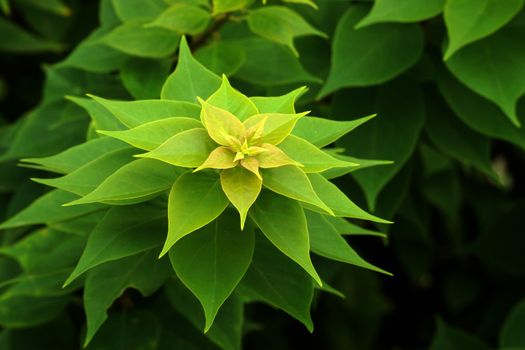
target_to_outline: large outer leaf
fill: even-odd
[[[81,198],[66,204],[71,205],[99,202],[108,202],[114,204],[126,204],[143,202],[168,189],[182,172],[181,168],[176,168],[168,164],[152,159],[140,159],[131,162],[121,167],[108,177],[95,189]]]
[[[135,147],[149,151],[154,149],[176,134],[194,128],[202,128],[202,123],[192,118],[182,117],[171,117],[142,124],[132,129],[119,131],[108,131],[98,130],[99,133],[105,135],[121,140]]]
[[[84,293],[84,304],[87,320],[87,331],[84,346],[88,344],[103,323],[107,318],[106,310],[109,308],[116,298],[120,296],[126,289],[131,287],[137,289],[145,296],[151,294],[159,288],[169,276],[169,264],[167,259],[158,260],[156,256],[158,251],[152,250],[150,251],[107,263],[91,270],[88,274],[86,279]]]
[[[322,285],[321,280],[316,271],[310,259],[309,251],[310,247],[307,224],[303,209],[296,201],[277,195],[271,192],[265,191],[259,197],[250,213],[250,216],[268,239],[282,252],[299,265],[320,285]]]
[[[525,91],[525,47],[521,43],[525,34],[525,28],[516,28],[505,29],[481,41],[464,48],[446,62],[448,68],[460,81],[474,91],[497,104],[516,126],[520,125],[516,111],[516,103]]]
[[[423,50],[423,36],[420,28],[415,24],[381,24],[356,30],[354,27],[366,12],[366,6],[352,5],[339,21],[333,42],[332,57],[332,63],[329,76],[325,84],[319,93],[319,99],[343,87],[376,85],[390,80],[409,68],[417,62]]]
[[[442,12],[446,0],[427,0],[423,1],[419,0],[378,0],[374,2],[372,10],[358,23],[357,28],[359,28],[377,23],[392,22],[398,22],[402,23],[411,22],[418,22],[435,16]]]
[[[185,37],[182,37],[179,47],[179,54],[177,67],[173,73],[169,76],[164,85],[161,92],[161,99],[189,101],[195,103],[198,96],[204,99],[208,98],[220,85],[220,78],[206,68],[193,58]]]
[[[332,115],[348,114],[348,108],[350,108],[350,113],[356,115],[366,115],[377,111],[378,116],[340,140],[337,144],[350,151],[354,157],[369,159],[381,159],[394,161],[393,165],[369,168],[360,170],[352,174],[364,190],[370,208],[374,208],[377,196],[382,189],[399,170],[412,154],[416,145],[424,121],[424,109],[423,98],[418,88],[409,83],[398,81],[379,87],[375,92],[368,90],[355,90],[347,94],[341,94],[334,103]],[[411,103],[407,104],[408,99]]]
[[[93,230],[90,234],[85,248],[76,266],[64,284],[66,286],[79,276],[90,269],[106,262],[120,259],[129,256],[134,255],[161,245],[166,233],[167,225],[166,215],[164,211],[149,205],[141,205],[118,207],[111,208]]]
[[[495,32],[511,20],[513,16],[517,14],[523,5],[523,0],[508,0],[504,1],[494,0],[447,0],[444,12],[445,23],[448,31],[449,43],[445,55],[445,60],[449,59],[454,53],[464,46],[487,36]]]
[[[252,229],[241,231],[236,220],[229,214],[223,215],[213,222],[194,233],[181,239],[170,251],[170,260],[177,275],[199,300],[203,307],[206,319],[204,331],[208,331],[212,325],[219,309],[233,291],[250,265],[254,247],[254,235]]]
[[[225,75],[223,75],[221,86],[206,100],[212,105],[230,112],[242,121],[253,115],[257,114],[259,112],[256,106],[248,97],[232,87]]]
[[[133,128],[145,123],[167,118],[172,117],[187,117],[199,119],[200,115],[200,108],[197,104],[182,101],[149,100],[127,101],[122,101],[108,100],[97,96],[89,95],[96,101],[102,105],[124,124],[129,127]]]
[[[313,205],[332,215],[331,209],[317,196],[306,174],[296,166],[287,165],[278,168],[266,169],[262,169],[261,171],[263,178],[263,185],[272,191],[281,195]]]
[[[168,206],[168,214],[169,226],[168,235],[162,251],[161,256],[165,254],[177,241],[186,235],[208,224],[220,215],[226,208],[228,204],[228,200],[220,186],[220,179],[216,174],[210,173],[200,172],[198,173],[188,173],[181,176],[174,184],[169,195]]]
[[[500,338],[499,342],[501,347],[525,347],[525,335],[523,331],[525,324],[525,300],[522,300],[514,306],[506,318],[504,323],[500,334]]]
[[[256,247],[253,261],[247,273],[239,285],[240,294],[244,296],[248,301],[263,301],[281,309],[300,321],[311,331],[313,330],[313,324],[310,315],[310,307],[313,298],[314,286],[311,277],[303,270],[280,252],[261,236],[257,236]]]
[[[446,324],[440,319],[438,319],[437,326],[437,331],[435,334],[430,347],[430,350],[439,350],[443,349],[452,350],[489,350],[491,348],[478,338],[457,328],[454,328]]]

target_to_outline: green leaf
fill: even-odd
[[[213,8],[213,14],[214,16],[220,14],[242,9],[248,6],[252,1],[253,0],[212,0]]]
[[[114,207],[109,210],[93,230],[90,234],[85,248],[76,266],[67,279],[63,286],[69,285],[74,280],[87,271],[106,262],[120,259],[146,251],[161,245],[166,233],[167,225],[165,218],[166,215],[164,211],[147,204],[121,207]]]
[[[241,231],[236,220],[230,215],[223,215],[213,222],[191,235],[184,237],[170,251],[170,259],[177,275],[199,300],[203,307],[206,319],[204,332],[208,331],[212,325],[219,309],[233,291],[250,265],[252,258],[254,246],[254,235],[251,229]]]
[[[256,241],[256,247],[252,264],[244,277],[238,287],[241,294],[250,301],[262,301],[274,306],[284,311],[301,322],[311,331],[313,330],[313,325],[310,314],[310,307],[313,298],[314,286],[311,278],[305,271],[275,248],[264,238],[258,235]],[[296,231],[293,227],[289,233]]]
[[[132,149],[122,149],[109,152],[99,157],[68,174],[59,178],[47,179],[33,179],[34,181],[83,196],[93,191],[108,177],[121,167],[132,160],[132,156],[136,151]]]
[[[254,84],[264,86],[275,86],[295,83],[308,82],[321,83],[320,79],[306,71],[299,61],[288,48],[273,42],[260,38],[247,38],[233,41],[231,43],[236,45],[239,50],[243,50],[246,54],[246,58],[243,65],[237,71],[234,76],[239,79]]]
[[[119,260],[108,262],[89,271],[86,279],[84,293],[84,304],[87,321],[87,331],[84,343],[86,347],[103,323],[107,318],[106,310],[109,308],[116,298],[120,296],[126,289],[131,287],[137,289],[146,297],[155,291],[165,282],[169,275],[169,263],[167,259],[158,260],[156,256],[157,251],[151,250],[146,252],[127,257]]]
[[[238,166],[231,169],[226,169],[222,171],[220,176],[222,188],[229,200],[238,211],[240,215],[240,223],[241,231],[244,227],[245,221],[249,210],[257,198],[262,188],[262,180],[256,176],[256,175],[240,166]]]
[[[107,137],[101,137],[79,144],[53,156],[40,158],[30,158],[22,159],[23,162],[35,164],[47,170],[59,173],[69,173],[74,171],[89,162],[109,152],[121,149],[128,148],[125,144],[117,140]]]
[[[469,44],[492,34],[502,27],[514,17],[519,12],[523,5],[523,0],[508,0],[503,2],[496,0],[448,0],[444,9],[444,17],[449,38],[449,42],[444,59],[447,60],[456,52],[461,48]]]
[[[195,104],[182,101],[148,100],[132,101],[121,101],[109,100],[91,95],[89,96],[109,110],[113,115],[125,125],[132,128],[141,125],[145,123],[173,117],[185,117],[199,119],[200,115],[200,106]]]
[[[284,6],[264,6],[250,11],[247,18],[247,22],[249,27],[252,32],[262,37],[289,47],[297,57],[299,54],[293,43],[294,38],[302,36],[314,35],[327,38],[327,35],[310,25],[304,18],[294,11]]]
[[[525,91],[525,47],[519,45],[525,33],[525,28],[507,28],[481,41],[464,48],[446,62],[448,69],[463,83],[474,91],[498,105],[516,126],[520,126],[516,111],[516,103]]]
[[[283,253],[299,265],[320,285],[322,285],[321,280],[316,271],[311,261],[309,252],[310,247],[307,224],[303,209],[296,201],[266,191],[261,194],[250,212],[250,216],[268,239]]]
[[[260,143],[268,143],[273,145],[277,145],[290,135],[298,120],[306,115],[309,112],[303,112],[305,113],[293,114],[267,113],[257,114],[247,119],[244,123],[247,129],[253,127],[264,121],[264,128],[261,136],[256,139]]]
[[[195,103],[198,96],[204,99],[208,98],[219,87],[221,82],[219,77],[210,71],[193,58],[190,49],[184,36],[183,36],[180,42],[179,49],[179,53],[177,66],[174,72],[169,76],[164,85],[161,92],[161,98],[171,100],[180,100]]]
[[[339,217],[323,216],[337,231],[340,235],[362,235],[379,237],[383,238],[387,238],[387,234],[380,232],[371,230],[354,224],[343,218]]]
[[[82,216],[101,209],[101,205],[96,204],[74,207],[63,207],[62,205],[78,197],[68,192],[60,190],[52,190],[37,199],[27,207],[19,212],[11,218],[0,224],[0,229],[11,228],[38,224],[58,222]]]
[[[82,98],[71,96],[66,96],[66,99],[83,108],[89,115],[92,121],[92,125],[96,128],[104,129],[109,130],[120,130],[125,129],[125,125],[120,122],[118,118],[117,118],[103,106],[89,98]]]
[[[101,42],[100,38],[104,36],[108,31],[101,28],[92,32],[92,34],[81,42],[74,49],[65,59],[58,63],[56,67],[70,67],[98,73],[108,73],[121,67],[127,56],[125,54],[105,45]]]
[[[98,202],[117,204],[126,204],[142,202],[152,198],[154,196],[170,188],[173,183],[182,172],[181,170],[170,165],[153,159],[140,159],[131,162],[121,167],[105,179],[96,189],[82,197],[66,204],[67,206]]]
[[[307,173],[315,173],[338,167],[347,167],[356,166],[359,164],[344,161],[333,157],[329,154],[321,150],[307,141],[299,137],[290,134],[279,146],[284,152],[287,155],[302,165],[301,170]]]
[[[296,100],[307,91],[307,88],[303,86],[292,91],[284,95],[280,96],[262,96],[250,97],[250,100],[254,102],[260,113],[273,113],[294,114],[296,113],[295,106]],[[296,123],[296,128],[298,125]]]
[[[172,32],[163,28],[155,27],[145,27],[143,22],[127,22],[117,27],[101,39],[103,43],[114,49],[130,55],[146,58],[162,58],[174,53],[178,45],[179,37]]]
[[[454,328],[446,324],[440,319],[438,319],[437,326],[437,331],[435,334],[430,347],[430,350],[439,350],[443,349],[452,350],[488,350],[491,348],[488,346],[478,338],[457,328]]]
[[[36,36],[12,23],[4,18],[0,18],[0,52],[23,53],[34,53],[52,51],[58,51],[62,49],[62,45],[58,43],[41,38],[36,37]]]
[[[525,347],[525,336],[523,332],[524,327],[525,323],[525,300],[523,300],[512,307],[512,309],[509,313],[504,322],[503,326],[501,330],[500,335],[499,345],[502,347]]]
[[[309,179],[304,172],[297,167],[289,165],[277,168],[263,169],[261,171],[263,179],[263,185],[272,191],[287,197],[307,203],[315,206],[332,215],[332,210],[321,200],[315,192]]]
[[[32,297],[15,295],[0,296],[0,326],[12,328],[22,328],[33,327],[48,322],[61,314],[69,301],[69,297],[65,296],[53,297]]]
[[[249,98],[232,87],[225,75],[223,75],[221,85],[218,90],[213,93],[207,100],[207,102],[216,107],[226,110],[234,115],[242,121],[254,115],[260,113],[255,105]]]
[[[414,151],[424,121],[424,109],[423,98],[418,87],[401,81],[396,81],[378,88],[374,91],[368,90],[354,90],[349,93],[336,96],[332,112],[333,116],[348,112],[349,105],[353,115],[366,115],[376,111],[379,117],[375,118],[340,140],[336,144],[350,151],[353,157],[369,159],[381,159],[394,161],[393,165],[362,169],[352,174],[363,189],[370,208],[374,209],[377,196],[384,187],[401,168]],[[406,100],[410,100],[411,104],[405,104]],[[403,124],[403,128],[398,127]]]
[[[201,172],[197,173],[188,173],[181,176],[174,184],[169,195],[168,206],[168,214],[169,226],[168,235],[162,251],[161,256],[165,254],[180,239],[190,233],[208,224],[220,215],[226,208],[228,204],[228,199],[224,194],[220,186],[220,179],[216,174],[210,173]],[[191,215],[186,214],[189,207],[191,210]]]
[[[228,298],[219,311],[212,326],[206,334],[208,338],[222,349],[229,350],[241,350],[241,345],[244,306],[242,301],[235,293]],[[179,281],[171,278],[166,285],[165,289],[167,297],[176,310],[182,314],[187,319],[201,332],[205,325],[205,316],[202,307],[192,293]],[[201,349],[213,349],[216,347],[206,347],[201,344],[194,350]]]
[[[161,336],[161,326],[158,319],[148,312],[137,309],[133,310],[125,310],[122,312],[110,314],[108,319],[97,334],[86,348],[86,350],[95,350],[112,348],[113,349],[142,349],[147,350],[158,349]]]
[[[292,134],[306,140],[317,147],[321,148],[331,144],[346,134],[375,117],[376,115],[374,114],[369,116],[353,120],[345,121],[336,121],[328,119],[309,116],[299,119],[292,132]]]
[[[388,81],[405,71],[419,60],[423,49],[423,35],[419,26],[415,24],[380,24],[356,30],[354,27],[366,12],[367,8],[358,4],[350,7],[339,21],[333,41],[332,52],[332,63],[327,81],[319,93],[318,99],[344,87],[354,87],[380,84]],[[349,61],[347,57],[354,57],[355,59]]]
[[[428,104],[425,129],[432,142],[441,150],[446,154],[476,168],[480,171],[497,180],[497,176],[492,168],[490,157],[491,149],[489,139],[471,130],[458,119],[445,105],[441,104],[439,100]]]
[[[113,5],[115,12],[120,19],[125,22],[129,21],[140,20],[148,20],[152,19],[156,17],[166,8],[166,4],[161,0],[151,0],[147,1],[139,0],[110,0]]]
[[[329,217],[318,213],[306,210],[305,214],[307,219],[310,242],[312,252],[321,256],[334,260],[379,272],[391,275],[391,274],[369,263],[359,256],[357,252],[348,244],[338,231],[336,227],[329,221]]]
[[[177,134],[187,130],[198,128],[202,128],[202,123],[192,118],[182,117],[171,117],[142,124],[132,129],[120,131],[111,131],[97,130],[98,133],[118,139],[127,143],[137,148],[150,151],[158,147],[172,137]]]
[[[225,109],[219,108],[204,100],[198,98],[202,106],[201,117],[201,121],[210,137],[212,139],[218,144],[224,146],[237,146],[236,144],[241,140],[245,133],[245,128],[242,122],[234,115]]]
[[[461,120],[471,128],[476,131],[485,135],[510,142],[520,147],[525,150],[525,134],[522,129],[514,127],[503,113],[497,106],[468,89],[454,78],[448,73],[443,72],[438,75],[438,81],[440,90],[450,106]],[[522,123],[525,120],[521,118]]]
[[[168,8],[161,14],[154,21],[147,25],[148,26],[160,27],[177,32],[181,34],[186,34],[195,35],[204,31],[208,25],[212,15],[207,11],[198,6],[191,5],[186,3],[176,3]]]
[[[417,22],[437,16],[441,13],[445,4],[445,0],[428,0],[424,1],[416,0],[377,0],[374,4],[372,9],[356,26],[356,28],[361,28],[375,23],[396,22],[404,23],[411,22]]]
[[[120,66],[120,77],[124,86],[134,98],[138,100],[149,99],[158,99],[160,96],[161,89],[171,70],[172,63],[170,59],[149,59],[133,57],[129,59]]]
[[[220,40],[198,49],[195,53],[194,57],[207,68],[218,75],[223,74],[230,76],[238,70],[245,61],[246,57],[245,52],[234,45],[224,41]]]
[[[209,136],[205,129],[201,128],[187,130],[181,132],[170,138],[165,142],[150,152],[138,155],[140,157],[150,158],[160,160],[167,163],[182,167],[195,168],[201,165],[207,158],[210,153],[218,146]]]
[[[337,186],[333,184],[328,180],[319,174],[308,174],[308,178],[315,192],[318,196],[333,212],[336,216],[368,220],[381,223],[392,223],[372,215],[360,208],[347,197],[343,192],[339,190]]]

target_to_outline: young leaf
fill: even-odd
[[[163,28],[155,27],[145,27],[143,22],[127,22],[115,28],[101,39],[102,42],[114,49],[130,55],[146,58],[160,58],[165,57],[171,54],[176,50],[179,39],[179,37],[172,32]]]
[[[309,112],[305,112],[297,114],[289,114],[271,113],[257,114],[245,120],[244,125],[248,129],[257,125],[265,119],[263,133],[257,140],[260,143],[268,143],[273,145],[277,145],[285,139],[292,131],[298,120],[306,115]]]
[[[444,59],[447,60],[457,51],[468,44],[483,38],[495,32],[502,27],[514,17],[523,6],[523,0],[508,0],[503,2],[496,0],[447,0],[444,11],[444,17],[449,38],[449,42]]]
[[[264,191],[253,206],[250,216],[268,239],[282,252],[304,269],[319,285],[323,285],[311,261],[309,252],[310,247],[307,224],[303,209],[296,201],[283,197],[268,191]]]
[[[173,117],[158,120],[142,124],[132,129],[120,131],[113,131],[97,130],[98,133],[118,139],[138,148],[150,151],[156,148],[162,144],[167,140],[180,132],[196,128],[202,128],[202,123],[192,118],[180,117]]]
[[[219,309],[236,287],[251,263],[254,246],[254,237],[253,230],[240,231],[237,221],[230,215],[223,215],[213,222],[191,235],[184,237],[171,249],[169,254],[172,265],[177,275],[199,300],[203,307],[206,319],[204,332],[208,331],[212,325]]]
[[[213,150],[208,157],[199,167],[194,170],[194,172],[202,170],[207,168],[216,169],[229,169],[234,167],[237,165],[235,159],[235,153],[228,148],[223,146],[220,146]]]
[[[292,132],[292,134],[306,140],[312,144],[320,148],[324,147],[334,142],[343,136],[376,116],[375,114],[369,116],[353,120],[343,121],[337,121],[309,116],[299,119]]]
[[[310,211],[305,211],[306,215],[311,248],[311,251],[321,256],[334,260],[350,264],[375,271],[391,275],[391,274],[369,263],[359,256],[357,252],[350,246],[331,223],[326,216]]]
[[[85,248],[76,266],[63,285],[66,286],[85,272],[93,268],[106,262],[120,259],[146,251],[161,245],[166,233],[167,224],[164,211],[147,204],[141,204],[141,205],[114,207],[110,209],[90,234]]]
[[[218,175],[200,172],[198,173],[188,173],[181,176],[174,184],[171,190],[168,201],[168,220],[169,224],[168,235],[162,251],[161,256],[167,253],[170,248],[180,239],[190,233],[208,224],[220,215],[226,208],[228,204],[228,199],[224,194],[220,186],[220,180]],[[188,210],[192,210],[190,216]]]
[[[256,247],[252,264],[239,285],[239,290],[242,296],[251,301],[262,301],[270,304],[284,311],[301,322],[311,331],[313,330],[313,325],[310,314],[310,308],[313,298],[314,286],[311,277],[300,267],[270,244],[267,239],[258,235],[256,241]],[[294,232],[294,228],[289,232]]]
[[[209,136],[205,129],[201,128],[195,128],[179,133],[169,139],[158,147],[151,151],[137,156],[140,157],[156,159],[174,165],[182,167],[192,168],[200,166],[206,160],[209,155],[217,146]]]
[[[265,38],[279,43],[288,46],[295,55],[299,56],[293,41],[295,37],[310,35],[314,35],[327,38],[327,35],[313,27],[301,16],[293,10],[283,6],[266,6],[250,11],[247,20],[248,26],[253,33]]]
[[[204,99],[208,98],[220,85],[220,78],[203,66],[193,58],[190,49],[184,36],[180,40],[178,63],[174,72],[169,76],[164,85],[161,92],[161,98],[171,100],[180,100],[194,103],[197,101],[196,97],[198,96]]]
[[[85,284],[84,295],[84,304],[87,321],[87,330],[84,345],[86,347],[100,327],[107,318],[106,310],[110,307],[114,300],[120,296],[127,288],[132,287],[138,290],[145,296],[150,295],[160,287],[169,276],[169,267],[167,259],[163,259],[159,261],[156,257],[157,252],[154,249],[149,251],[106,263],[93,269],[88,273]]]
[[[121,167],[130,162],[135,151],[129,148],[109,152],[99,157],[68,174],[59,178],[47,179],[32,179],[36,182],[51,186],[77,194],[83,196],[93,191],[108,177]]]
[[[517,115],[516,108],[517,101],[525,92],[525,47],[519,45],[525,32],[524,28],[507,28],[479,42],[464,48],[446,62],[448,69],[463,83],[471,89],[486,98],[497,104],[516,126],[521,126]]]
[[[423,50],[423,34],[418,24],[380,24],[356,30],[355,26],[367,11],[366,6],[358,5],[352,5],[339,21],[333,41],[332,56],[332,63],[327,81],[319,93],[318,98],[321,98],[343,87],[350,87],[374,85],[386,82],[399,75],[417,62]],[[347,57],[356,57],[356,59],[349,62]]]
[[[204,125],[210,137],[217,143],[224,146],[236,146],[231,140],[239,142],[245,132],[245,127],[241,121],[234,115],[230,112],[224,109],[215,106],[206,101],[198,99],[202,106],[201,119],[202,124]]]
[[[102,205],[96,204],[74,207],[63,207],[62,205],[78,197],[68,192],[60,190],[52,190],[35,200],[28,206],[6,221],[0,224],[0,229],[12,228],[31,225],[57,222],[79,217],[98,210],[102,209]]]
[[[147,25],[148,26],[160,27],[177,32],[181,34],[186,34],[195,35],[204,31],[208,25],[211,18],[210,13],[198,6],[186,3],[176,3],[160,14],[154,21]]]
[[[374,3],[372,10],[356,25],[356,28],[361,28],[375,23],[396,22],[404,23],[413,22],[417,22],[437,16],[441,13],[445,4],[445,0],[427,0],[423,2],[419,0],[379,0]]]
[[[321,200],[315,192],[309,179],[304,172],[295,166],[288,165],[276,168],[268,169],[262,169],[263,185],[272,191],[287,197],[307,203],[311,204],[330,214],[333,214],[332,210]]]
[[[207,100],[207,102],[214,106],[225,110],[231,113],[242,121],[253,115],[258,114],[259,112],[256,106],[249,98],[232,87],[225,75],[223,75],[221,85],[218,90],[213,93]]]
[[[292,114],[296,114],[295,108],[295,104],[297,99],[307,91],[307,88],[303,86],[292,91],[284,95],[280,96],[262,96],[250,97],[250,99],[255,105],[258,109],[260,113],[273,113]]]
[[[287,165],[293,165],[301,167],[303,165],[295,161],[289,157],[279,148],[270,144],[263,144],[259,146],[265,150],[265,151],[255,156],[256,159],[260,168],[272,168],[279,167]]]
[[[262,187],[262,180],[252,172],[241,167],[238,166],[231,169],[227,169],[222,171],[220,176],[222,189],[230,201],[240,214],[241,230],[243,230],[248,211],[258,197]]]
[[[155,195],[170,188],[173,183],[182,172],[180,168],[176,168],[168,164],[152,159],[140,159],[131,162],[121,167],[103,181],[96,189],[82,197],[74,201],[67,203],[68,206],[82,204],[98,202],[118,204],[123,200],[123,204],[135,203],[148,200]]]
[[[92,95],[88,95],[108,110],[125,125],[131,128],[150,122],[172,117],[185,117],[199,119],[201,110],[199,106],[192,103],[181,101],[150,100],[128,101],[118,101],[105,99]]]
[[[307,173],[315,173],[324,171],[332,168],[358,166],[358,164],[344,161],[333,157],[329,154],[321,150],[307,141],[299,137],[290,134],[279,146],[284,152],[287,155],[302,165],[301,170]]]
[[[360,208],[355,204],[342,192],[333,184],[328,180],[319,174],[308,174],[308,177],[312,185],[315,192],[319,197],[333,212],[337,216],[361,219],[382,223],[392,223],[390,222],[369,214]]]

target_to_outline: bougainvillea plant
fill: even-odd
[[[352,202],[330,179],[362,167],[360,160],[337,154],[340,150],[328,147],[336,140],[374,116],[348,121],[335,121],[311,116],[295,110],[294,102],[305,91],[304,87],[278,97],[248,97],[232,87],[226,76],[219,77],[194,60],[184,37],[181,41],[177,68],[164,84],[160,100],[117,101],[95,96],[70,99],[89,111],[92,118],[88,141],[54,156],[24,160],[26,165],[65,174],[57,178],[39,178],[33,180],[56,188],[1,226],[5,228],[32,224],[37,211],[47,205],[54,216],[50,221],[60,221],[89,213],[105,213],[88,236],[85,245],[73,271],[69,271],[63,288],[75,288],[85,276],[84,304],[87,316],[86,345],[106,319],[106,310],[127,286],[132,286],[147,295],[171,279],[179,280],[198,299],[204,311],[204,332],[210,331],[221,308],[228,299],[261,300],[278,307],[300,320],[311,330],[313,326],[308,314],[314,286],[330,291],[312,263],[310,252],[331,259],[383,272],[365,261],[347,243],[340,233],[356,233],[355,226],[343,218],[355,218],[384,223],[388,222],[367,213]],[[164,255],[169,253],[172,268],[166,268]],[[289,284],[282,296],[279,284]]]

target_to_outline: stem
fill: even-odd
[[[225,15],[218,16],[214,23],[205,31],[199,35],[194,37],[190,44],[191,51],[193,52],[205,44],[221,26],[227,22],[229,18],[229,14],[223,14]]]

